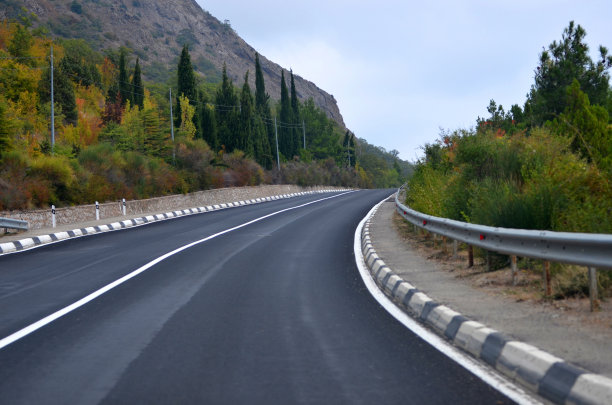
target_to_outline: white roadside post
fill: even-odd
[[[56,226],[56,214],[55,205],[53,205],[51,206],[52,218],[52,227],[55,228]]]
[[[124,197],[122,200],[122,210],[123,216],[126,216],[126,201]]]
[[[98,201],[95,202],[96,216],[96,220],[99,220],[100,218],[100,213],[99,211],[100,209]]]

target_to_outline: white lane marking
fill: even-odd
[[[372,208],[359,224],[354,237],[354,252],[358,269],[363,280],[370,293],[379,303],[382,307],[401,323],[422,339],[489,385],[519,404],[541,404],[540,401],[530,396],[521,388],[512,383],[508,379],[475,360],[420,324],[394,304],[378,287],[371,275],[364,261],[361,246],[361,235],[362,229],[367,219],[371,217],[381,204],[386,201],[388,197]]]
[[[164,260],[189,248],[225,234],[282,213],[300,208],[330,199],[339,197],[355,191],[346,192],[277,211],[260,217],[201,239],[178,248],[157,258],[128,274],[84,297],[70,305],[59,310],[0,340],[0,350],[65,315],[86,304],[118,286],[142,273]]]

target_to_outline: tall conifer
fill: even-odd
[[[121,104],[124,106],[127,100],[131,100],[131,86],[129,82],[127,67],[127,52],[125,48],[121,47],[120,49],[119,68],[119,73],[118,84],[119,92],[121,99]]]
[[[142,81],[141,74],[141,70],[139,64],[139,59],[137,58],[134,70],[131,85],[132,83],[132,101],[133,105],[138,106],[142,110],[144,106],[144,87]]]

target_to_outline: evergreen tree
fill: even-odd
[[[280,153],[284,155],[286,159],[291,159],[293,157],[296,150],[294,142],[293,132],[290,126],[293,121],[293,116],[290,102],[289,93],[285,80],[284,71],[282,71],[281,78],[281,89],[280,112],[279,122],[277,122],[278,127]]]
[[[17,24],[14,32],[8,45],[8,51],[13,57],[20,58],[19,63],[29,65],[33,65],[33,60],[29,59],[30,54],[30,50],[34,42],[33,38],[30,32],[27,28],[22,26],[21,24]]]
[[[215,100],[216,108],[215,115],[217,119],[218,138],[221,147],[228,151],[232,151],[236,146],[235,136],[238,117],[238,98],[236,95],[233,84],[227,75],[227,69],[224,63],[222,74],[222,81],[221,85],[217,90]]]
[[[555,118],[565,110],[567,103],[566,90],[572,83],[574,79],[578,80],[581,89],[587,94],[591,104],[606,106],[610,91],[608,70],[612,65],[612,56],[608,56],[606,47],[600,46],[600,61],[594,64],[589,55],[589,49],[584,40],[587,32],[579,25],[575,25],[572,20],[564,31],[561,42],[554,41],[549,47],[540,54],[540,61],[536,71],[535,82],[530,91],[525,107],[525,112],[529,111],[531,124],[538,125]]]
[[[60,62],[58,67],[54,67],[54,95],[55,113],[58,115],[63,114],[65,123],[77,125],[78,115],[76,108],[76,101],[74,91],[74,86],[66,72],[69,68],[67,63],[63,58]],[[51,69],[47,67],[43,72],[38,89],[39,95],[39,99],[42,104],[49,103],[51,99],[50,94],[51,90],[50,85]]]
[[[134,69],[131,86],[132,88],[132,100],[133,105],[138,106],[141,110],[144,105],[144,88],[141,77],[141,70],[139,64],[139,60],[137,57],[136,63]]]
[[[129,82],[127,67],[127,60],[126,62],[127,54],[127,50],[123,46],[120,50],[119,66],[119,70],[118,87],[122,105],[125,105],[126,101],[131,100],[131,86]]]
[[[255,69],[256,73],[255,82],[256,89],[255,94],[255,101],[257,116],[264,128],[266,139],[260,140],[262,152],[260,163],[268,169],[271,169],[273,163],[274,157],[272,153],[272,149],[276,142],[273,122],[272,121],[268,95],[265,90],[265,85],[263,73],[258,55],[256,52],[256,64]]]
[[[11,126],[7,116],[6,115],[6,110],[7,108],[4,100],[0,98],[0,161],[1,161],[3,154],[10,149],[10,144]]]
[[[200,93],[199,99],[198,110],[200,134],[200,138],[204,139],[212,150],[214,151],[218,150],[219,146],[217,135],[216,119],[215,118],[214,107],[208,104],[208,99],[204,93]]]
[[[291,101],[292,119],[292,123],[294,126],[292,129],[293,142],[294,146],[294,154],[298,153],[299,149],[303,147],[303,142],[301,142],[301,130],[297,127],[301,124],[299,108],[299,103],[296,90],[294,76],[292,70],[290,72],[291,91],[290,95]]]
[[[249,72],[247,71],[245,75],[244,83],[242,89],[240,99],[240,128],[236,148],[244,151],[247,156],[255,158],[253,138],[254,136],[254,104],[253,99],[248,81]]]
[[[178,87],[176,97],[176,115],[175,124],[177,127],[181,125],[181,106],[178,98],[183,95],[189,99],[189,103],[194,107],[197,103],[197,96],[195,75],[191,61],[188,46],[184,45],[180,56],[177,73],[177,81]]]

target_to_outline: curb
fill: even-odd
[[[376,209],[366,221],[361,233],[361,246],[364,260],[374,280],[382,291],[400,308],[431,328],[439,335],[474,357],[483,361],[512,380],[556,404],[612,404],[612,380],[602,375],[594,374],[570,364],[560,358],[541,350],[534,346],[515,340],[478,322],[473,321],[448,307],[435,301],[393,272],[378,255],[372,243],[369,228],[371,219]]]
[[[141,217],[109,224],[76,229],[45,235],[36,236],[11,242],[0,243],[0,255],[21,251],[36,247],[45,244],[88,235],[117,230],[144,225],[153,222],[180,217],[182,216],[214,211],[272,201],[300,196],[314,194],[345,191],[340,189],[328,189],[270,196],[253,199],[194,208]]]

